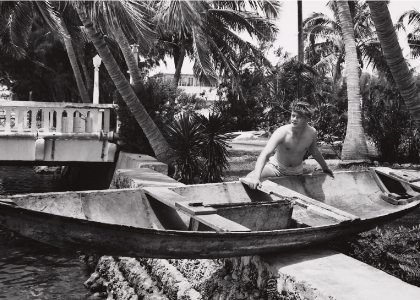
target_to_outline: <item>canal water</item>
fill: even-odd
[[[21,237],[11,237],[9,232],[5,232],[0,226],[0,299],[14,300],[29,299],[87,299],[92,295],[83,285],[90,275],[75,253],[65,253],[55,248]],[[37,174],[32,167],[23,166],[19,167],[0,166],[0,196],[17,194],[62,191],[68,190],[66,182],[55,178],[52,174]]]

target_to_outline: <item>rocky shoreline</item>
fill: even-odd
[[[306,299],[301,294],[296,292],[296,287],[292,287],[293,283],[290,279],[281,277],[263,261],[257,256],[214,260],[204,259],[156,259],[117,257],[103,256],[99,260],[94,273],[84,284],[93,294],[93,298],[119,299],[123,300],[146,299],[154,300],[167,299],[248,299],[252,300],[261,299],[273,300],[280,299]]]

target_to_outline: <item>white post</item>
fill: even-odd
[[[101,59],[98,54],[93,58],[94,72],[94,85],[93,100],[93,104],[99,104],[99,68],[101,63]]]
[[[139,45],[137,44],[133,44],[129,46],[131,47],[131,49],[136,61],[136,65],[138,66],[138,51],[139,53],[138,49]],[[130,75],[130,84],[133,84],[133,80],[131,74]]]

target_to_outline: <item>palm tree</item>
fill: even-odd
[[[380,41],[383,53],[390,69],[393,77],[404,101],[412,117],[419,127],[420,121],[420,96],[413,77],[403,56],[398,40],[386,2],[378,1],[367,1],[371,11],[371,15],[375,25],[378,37]]]
[[[409,47],[411,52],[411,57],[415,59],[416,58],[420,57],[420,12],[414,9],[403,13],[399,18],[396,25],[396,28],[406,30],[406,28],[404,25],[404,20],[408,17],[408,25],[413,24],[413,30],[407,34],[407,38]]]
[[[87,103],[91,103],[90,98],[83,80],[81,72],[79,67],[77,58],[76,53],[74,49],[73,44],[71,37],[64,20],[61,16],[60,18],[60,23],[64,32],[63,37],[64,43],[66,47],[68,55],[73,71],[78,88],[82,101],[82,102]]]
[[[342,28],[339,20],[336,2],[330,1],[329,6],[333,13],[333,18],[321,13],[312,13],[309,17],[304,20],[304,34],[307,40],[308,46],[306,50],[307,60],[318,70],[324,72],[330,72],[334,83],[338,81],[341,77],[341,64],[345,62],[345,45],[343,39]],[[371,66],[375,69],[387,72],[386,65],[383,59],[377,38],[373,29],[373,23],[370,17],[370,12],[366,3],[362,4],[354,3],[354,33],[358,58],[358,62],[361,68],[366,64]]]
[[[45,1],[15,1],[11,2],[0,2],[0,10],[2,13],[2,20],[0,24],[1,28],[7,28],[9,35],[10,46],[7,48],[18,58],[22,58],[26,56],[25,49],[27,45],[27,41],[33,25],[36,16],[40,18],[47,25],[51,32],[57,39],[62,40],[67,51],[82,102],[89,103],[89,97],[81,75],[71,37],[63,18],[58,13],[50,3]]]
[[[348,102],[348,119],[346,135],[343,146],[341,160],[351,160],[366,159],[368,154],[366,141],[362,123],[362,115],[360,99],[359,73],[358,62],[352,19],[349,6],[347,1],[336,1],[345,45],[346,57],[347,86]]]
[[[303,38],[303,34],[302,9],[302,0],[297,0],[298,16],[298,61],[301,63],[305,62],[304,61],[304,51]],[[298,99],[300,99],[302,94],[301,91],[300,81],[298,78],[297,85],[297,95]]]
[[[172,150],[156,125],[150,117],[144,107],[139,100],[133,90],[126,78],[122,72],[105,42],[103,34],[95,29],[94,25],[89,17],[87,11],[88,7],[81,2],[74,2],[73,4],[84,26],[84,30],[94,45],[118,91],[142,129],[146,136],[158,160],[171,165],[171,156]],[[110,16],[117,17],[119,10],[124,10],[125,6],[131,3],[119,2],[108,3],[103,3],[104,5],[111,4],[108,7]],[[137,2],[130,5],[143,5]],[[137,7],[132,7],[131,13]],[[110,23],[116,20],[111,18]]]
[[[175,1],[162,1],[157,4],[158,13],[155,19],[158,26],[159,38],[161,44],[174,59],[176,69],[173,84],[176,88],[180,79],[181,70],[184,60],[187,55],[194,57],[194,72],[201,80],[213,83],[217,82],[216,69],[227,72],[232,75],[236,76],[236,53],[239,49],[246,50],[252,53],[257,53],[258,49],[238,36],[238,32],[248,31],[249,35],[260,41],[267,41],[273,38],[277,28],[268,18],[277,16],[280,6],[278,1],[267,0],[229,1],[188,1],[179,0]],[[254,11],[247,11],[248,4]],[[257,11],[262,12],[262,17],[258,15]]]

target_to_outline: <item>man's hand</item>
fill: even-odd
[[[333,171],[329,168],[325,168],[327,169],[323,169],[323,172],[332,177],[333,179],[334,177]]]
[[[261,188],[262,184],[260,180],[255,178],[248,178],[249,183],[249,187],[252,189],[254,189]]]

